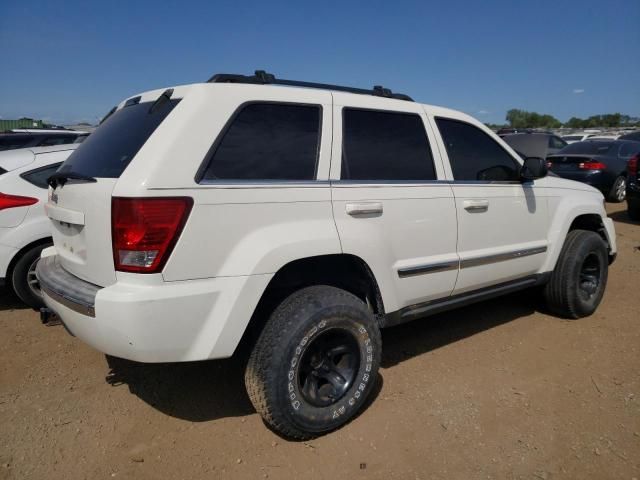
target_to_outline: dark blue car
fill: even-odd
[[[629,160],[640,153],[640,142],[628,140],[587,140],[571,144],[554,154],[547,157],[550,170],[561,177],[586,183],[600,190],[609,201],[616,202],[623,202],[626,196],[627,178],[627,165]]]

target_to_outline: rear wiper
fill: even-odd
[[[62,186],[70,179],[74,180],[78,180],[92,183],[97,182],[96,178],[78,173],[70,172],[56,172],[48,178],[47,182],[51,187],[55,189],[58,185]]]

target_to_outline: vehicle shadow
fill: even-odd
[[[492,328],[531,314],[540,310],[539,296],[535,290],[525,290],[494,299],[472,305],[383,330],[382,334],[383,342],[383,355],[381,367],[388,368],[398,364],[405,360],[418,356]]]
[[[144,364],[118,358],[106,356],[110,370],[106,382],[115,387],[127,385],[130,392],[151,406],[168,415],[195,422],[213,421],[220,418],[244,416],[255,412],[245,390],[244,381],[244,371],[248,352],[246,348],[241,348],[231,359],[212,361],[166,364]],[[383,330],[383,352],[381,367],[389,368],[403,361],[532,313],[536,310],[536,296],[527,290],[454,311],[415,321],[399,326]],[[383,387],[382,375],[379,375],[376,387],[366,404],[373,402]]]
[[[168,415],[195,422],[209,421],[221,418],[249,415],[255,411],[247,395],[244,385],[244,368],[246,361],[237,356],[224,360],[182,363],[156,364],[139,363],[106,355],[106,359],[110,370],[106,378],[107,383],[115,387],[126,384],[130,392],[151,406]]]
[[[640,225],[640,221],[635,221],[630,218],[626,209],[621,211],[611,212],[607,215],[616,222],[625,223],[633,225]]]
[[[0,311],[13,310],[18,309],[22,310],[31,309],[20,300],[10,288],[5,286],[0,288]]]

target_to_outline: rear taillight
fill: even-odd
[[[155,273],[161,270],[170,254],[183,228],[192,207],[193,201],[190,197],[138,198],[122,198],[114,197],[112,201],[112,240],[115,269],[119,271],[142,273]]]
[[[603,163],[595,161],[590,161],[592,162],[583,162],[579,163],[578,167],[579,169],[588,170],[602,170],[606,169],[606,165]]]
[[[18,207],[33,205],[39,201],[37,198],[15,195],[0,193],[0,210],[8,209]]]
[[[635,177],[638,173],[638,163],[640,158],[640,154],[633,156],[628,162],[627,167],[627,168],[629,176]]]

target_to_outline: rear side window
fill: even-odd
[[[58,163],[26,172],[19,175],[25,180],[40,188],[48,188],[48,184],[47,181],[49,177],[55,173],[62,164],[63,163]]]
[[[442,118],[437,118],[436,122],[444,141],[455,180],[464,181],[515,181],[519,179],[519,164],[493,139],[477,127],[460,121]]]
[[[204,180],[279,180],[290,181],[315,179],[321,123],[321,106],[271,103],[253,103],[247,105],[234,117],[217,145],[202,178]]]
[[[154,102],[148,102],[132,104],[117,111],[94,131],[70,156],[61,167],[60,172],[72,172],[93,177],[104,178],[119,178],[129,163],[160,124],[178,104],[179,100],[170,100],[156,107],[151,108]]]
[[[556,136],[549,136],[549,148],[559,149],[563,148],[567,145],[566,141],[565,141],[560,138]]]
[[[419,115],[414,114],[344,108],[343,113],[343,138],[341,180],[401,180],[414,181],[434,180],[436,176],[430,147],[422,119]]]

